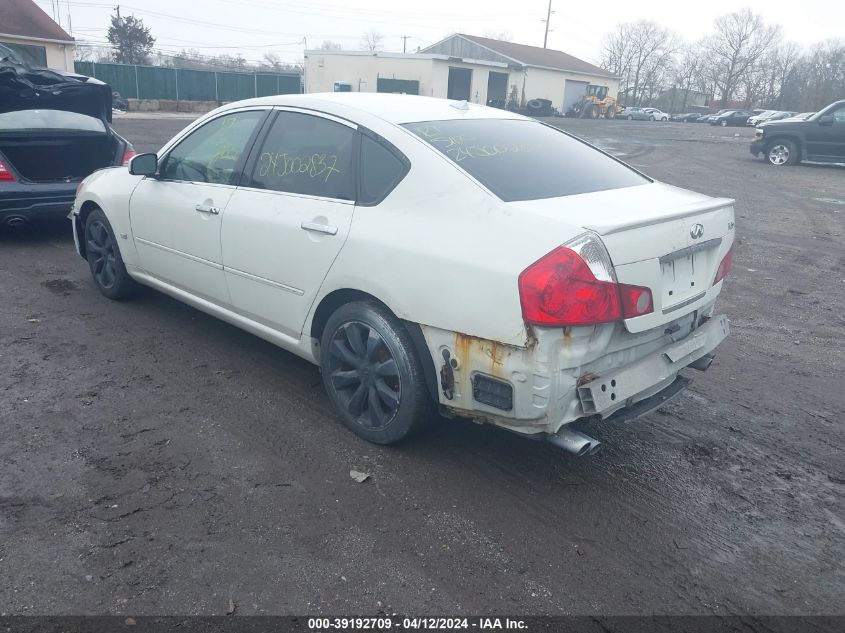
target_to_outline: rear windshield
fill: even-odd
[[[37,110],[22,110],[4,113],[0,114],[0,133],[9,131],[18,132],[49,130],[62,130],[71,132],[92,133],[106,133],[104,122],[97,118],[78,113],[60,110],[39,109]]]
[[[403,126],[437,149],[504,201],[508,202],[558,197],[641,185],[651,181],[630,168],[581,141],[557,129],[534,121],[499,119],[475,119],[408,123]]]

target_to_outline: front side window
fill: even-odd
[[[355,200],[355,164],[353,158],[356,145],[356,130],[341,123],[313,115],[283,111],[278,114],[259,151],[250,177],[249,186],[268,190],[346,200]]]
[[[258,124],[266,114],[263,110],[231,113],[217,118],[203,125],[178,144],[167,156],[164,162],[161,175],[162,179],[218,184],[233,184],[235,169]]]
[[[403,124],[406,128],[439,151],[505,202],[551,198],[642,185],[651,181],[627,166],[581,141],[557,129],[535,121],[514,119],[473,119],[422,122]]]
[[[845,106],[843,106],[834,111],[832,114],[835,122],[841,123],[845,123]]]

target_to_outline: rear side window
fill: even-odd
[[[347,200],[354,200],[355,185],[354,152],[356,145],[356,131],[346,125],[317,116],[284,111],[279,112],[268,133],[255,161],[248,186],[276,191]]]
[[[506,119],[476,119],[422,122],[403,124],[406,128],[438,150],[504,201],[521,201],[565,196],[642,185],[651,181],[630,168],[579,140],[561,131],[534,121]]]
[[[183,140],[167,155],[162,170],[163,179],[218,184],[233,184],[234,171],[258,124],[266,114],[263,110],[232,113],[218,117],[203,125]]]
[[[371,206],[380,203],[396,186],[405,176],[409,168],[408,161],[382,143],[362,134],[360,152],[360,183],[357,201],[359,205]]]

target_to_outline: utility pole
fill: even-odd
[[[403,53],[406,53],[406,43],[410,36],[404,35],[400,37],[403,39]]]
[[[545,30],[543,48],[547,48],[547,42],[549,30],[550,21],[550,17],[552,13],[552,0],[549,0],[547,12],[547,16],[545,20]]]
[[[118,5],[115,7],[116,11],[118,20],[120,20],[120,5]]]

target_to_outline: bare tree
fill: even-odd
[[[677,46],[676,37],[668,30],[651,21],[643,20],[637,22],[618,24],[616,31],[606,36],[602,47],[601,62],[602,67],[621,77],[620,94],[624,94],[625,105],[638,105],[653,98],[663,88],[672,65],[674,52]]]
[[[496,40],[505,41],[509,42],[513,40],[513,36],[511,32],[506,30],[500,31],[487,30],[483,32],[483,37]]]
[[[360,44],[361,50],[365,50],[374,53],[383,49],[383,36],[379,31],[371,29],[365,32],[362,36]]]
[[[686,44],[681,49],[679,57],[676,62],[675,67],[674,79],[675,85],[680,87],[682,92],[681,112],[686,112],[689,96],[702,70],[703,62],[701,55],[702,43]],[[671,107],[674,110],[674,100]]]
[[[747,79],[755,64],[761,60],[769,48],[777,44],[781,34],[780,26],[766,26],[762,17],[746,8],[736,12],[719,16],[714,22],[715,33],[708,39],[706,56],[710,63],[710,71],[720,95],[722,108],[732,98],[739,85]]]
[[[280,70],[282,66],[282,62],[277,54],[270,52],[266,52],[263,56],[261,66],[267,68],[274,70]]]
[[[328,51],[339,51],[343,49],[342,44],[329,40],[324,40],[318,49]]]

